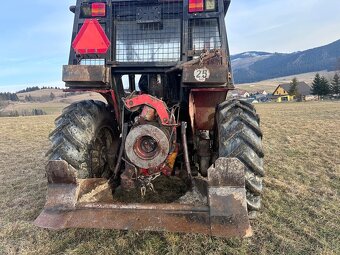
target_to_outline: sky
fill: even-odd
[[[13,1],[3,1],[0,19],[0,91],[7,91],[14,92],[28,86],[63,86],[61,79],[62,64],[67,64],[73,23],[73,14],[67,9],[70,5],[74,4],[76,0],[31,0],[29,1],[20,1],[20,4],[13,4]],[[293,52],[321,46],[340,39],[340,0],[232,0],[226,20],[231,55],[246,51]]]

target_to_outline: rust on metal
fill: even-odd
[[[225,100],[227,95],[228,89],[224,88],[204,88],[200,89],[192,89],[190,93],[189,111],[193,129],[198,130],[213,130],[214,126],[216,105],[220,104]]]
[[[210,87],[223,86],[223,88],[228,81],[228,77],[227,66],[217,66],[208,65],[203,67],[195,66],[185,66],[183,69],[183,76],[182,81],[184,86],[192,86],[193,84],[198,87]],[[199,70],[202,70],[202,72],[206,71],[206,76],[200,77],[199,74]]]
[[[47,200],[44,209],[34,223],[40,227],[52,229],[79,228],[89,228],[154,231],[164,231],[190,233],[197,233],[225,237],[246,237],[251,235],[251,230],[248,219],[245,198],[245,184],[241,177],[244,173],[244,165],[236,159],[220,158],[210,167],[208,181],[201,178],[197,181],[200,187],[196,191],[205,190],[200,196],[208,195],[208,201],[200,205],[194,204],[184,204],[178,201],[170,204],[148,204],[134,203],[128,204],[114,202],[110,196],[111,190],[106,179],[76,179],[76,182],[70,182],[70,178],[67,172],[71,170],[65,161],[54,161],[48,164],[46,170],[59,178],[56,183],[52,178],[48,185],[48,191]],[[230,180],[219,181],[220,178],[230,178]]]
[[[228,231],[228,235],[235,236],[241,236],[248,237],[252,235],[250,224],[248,217],[246,198],[244,171],[244,166],[237,158],[218,158],[213,166],[208,169],[208,197],[210,212],[211,227],[212,235],[218,234],[224,231]]]
[[[127,165],[124,171],[120,176],[121,188],[126,191],[128,191],[132,190],[136,188],[136,181],[135,181],[137,177],[137,169],[128,164]]]
[[[157,113],[162,124],[163,125],[168,125],[173,123],[170,123],[170,116],[167,107],[163,101],[155,97],[145,94],[141,94],[143,95],[138,95],[131,98],[126,99],[125,101],[125,105],[127,109],[131,109],[144,105],[148,106],[156,110]]]
[[[170,147],[168,135],[161,128],[148,124],[140,125],[132,129],[129,133],[126,138],[125,145],[125,151],[127,156],[132,163],[137,166],[145,169],[154,168],[164,163],[167,158],[170,151]]]
[[[103,66],[96,66],[74,65],[64,65],[63,68],[63,75],[62,79],[64,82],[71,83],[88,82],[95,83],[103,85],[104,84],[108,84],[110,80],[110,68]]]
[[[185,165],[188,176],[192,186],[194,186],[194,181],[192,177],[191,167],[190,165],[188,149],[187,140],[186,131],[187,133],[187,124],[186,122],[182,122],[181,125],[182,142],[184,157]]]
[[[243,165],[238,159],[234,158],[233,159],[227,158],[220,158],[215,161],[214,167],[209,168],[209,176],[208,174],[209,182],[210,186],[218,187],[220,186],[243,187],[245,182],[244,167]],[[225,169],[229,169],[226,172]]]
[[[182,80],[183,86],[193,87],[214,87],[218,86],[225,87],[232,89],[230,68],[226,59],[226,53],[216,48],[215,50],[195,52],[196,51],[189,51],[189,55],[197,55],[197,53],[200,53],[200,57],[190,61],[183,63],[176,67],[172,70],[183,70],[183,75]]]
[[[46,167],[46,172],[48,183],[53,184],[59,183],[70,184],[76,184],[77,176],[77,171],[70,165],[68,165],[66,161],[49,161]]]

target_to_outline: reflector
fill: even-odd
[[[92,3],[92,16],[95,17],[105,17],[106,13],[106,4],[104,3]]]
[[[204,1],[202,0],[189,0],[189,13],[198,12],[202,12],[204,9]]]
[[[84,23],[72,44],[72,46],[77,54],[105,54],[110,46],[110,42],[99,22],[95,19],[86,19]]]

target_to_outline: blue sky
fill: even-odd
[[[14,4],[10,1],[3,1],[0,19],[0,91],[13,91],[30,86],[62,86],[61,77],[61,65],[67,64],[73,20],[73,14],[68,11],[68,7],[74,4],[75,0],[33,0],[29,1],[20,1],[20,4]],[[231,54],[252,50],[275,52],[292,52],[320,46],[340,39],[340,0],[233,0],[226,20]]]

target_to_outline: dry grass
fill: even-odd
[[[47,113],[48,114],[54,114],[58,113],[64,108],[69,105],[69,103],[63,102],[57,102],[53,101],[55,102],[10,102],[10,104],[6,107],[5,107],[3,111],[5,112],[18,111],[19,113],[23,111],[31,111],[34,109],[40,109]]]
[[[163,233],[151,233],[104,230],[81,230],[49,231],[33,227],[32,222],[44,205],[46,186],[44,171],[45,160],[44,155],[49,145],[47,136],[53,127],[54,116],[7,118],[0,119],[0,249],[0,254],[339,254],[340,234],[339,198],[340,180],[340,103],[323,103],[264,104],[256,106],[262,117],[262,125],[265,135],[264,144],[266,152],[266,164],[267,176],[265,180],[266,189],[264,196],[263,210],[258,220],[253,223],[254,237],[244,240],[229,240],[198,235]]]
[[[25,96],[31,95],[33,97],[38,99],[42,99],[49,96],[51,92],[57,97],[53,101],[43,102],[27,102],[23,101],[17,102],[11,102],[2,110],[5,112],[18,111],[19,113],[23,111],[31,111],[34,109],[40,109],[49,114],[57,114],[64,108],[70,104],[74,103],[79,101],[93,99],[91,100],[95,100],[106,101],[100,94],[92,92],[83,93],[70,96],[64,98],[63,96],[65,93],[61,90],[49,89],[40,90],[31,92],[17,94],[20,100],[24,100]]]
[[[17,93],[18,98],[21,100],[25,100],[26,95],[27,96],[31,96],[35,98],[48,97],[49,97],[52,92],[56,97],[61,97],[65,94],[62,90],[58,89],[41,89],[43,90],[38,90],[29,92],[21,93]]]

